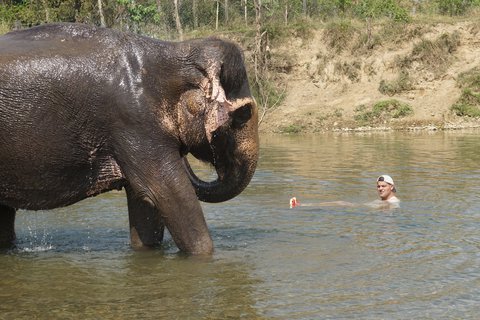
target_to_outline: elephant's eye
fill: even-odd
[[[252,116],[252,107],[249,103],[239,108],[232,113],[232,124],[234,128],[241,128]]]

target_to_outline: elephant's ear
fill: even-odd
[[[226,99],[222,101],[216,100],[210,105],[214,105],[210,109],[206,111],[206,115],[205,128],[208,141],[211,143],[212,137],[215,131],[220,127],[229,121],[229,119],[234,113],[238,109],[254,102],[251,98],[244,98],[242,99],[237,99],[231,102]]]
[[[211,142],[213,134],[217,129],[226,123],[229,119],[229,113],[234,110],[232,108],[233,105],[226,99],[220,99],[218,100],[214,100],[208,105],[213,106],[206,111],[205,129],[208,141]],[[222,93],[223,90],[220,86]]]
[[[233,105],[227,100],[225,92],[220,82],[221,63],[218,56],[214,58],[206,59],[206,67],[205,69],[207,77],[203,79],[200,85],[204,92],[206,97],[209,102],[207,105],[212,107],[206,110],[205,128],[208,141],[211,142],[212,136],[217,129],[228,121],[229,117],[230,107]]]
[[[207,77],[202,80],[200,87],[204,90],[207,100],[211,103],[207,104],[213,107],[206,111],[205,129],[208,141],[211,142],[213,134],[217,129],[223,125],[229,120],[230,114],[245,104],[240,101],[231,102],[227,99],[225,91],[220,82],[220,76],[223,58],[221,52],[217,51],[212,57],[206,59],[206,67],[205,69]]]

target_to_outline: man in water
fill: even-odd
[[[393,179],[388,175],[382,175],[377,178],[377,191],[380,199],[368,203],[362,204],[369,207],[378,208],[387,208],[385,209],[398,208],[400,201],[395,195],[396,191],[395,185]],[[290,199],[290,208],[293,208],[297,206],[356,206],[354,203],[343,201],[324,202],[315,204],[300,204],[295,197]]]
[[[391,203],[397,203],[401,201],[395,196],[396,190],[393,179],[388,175],[382,175],[377,178],[377,189],[379,196],[380,197],[382,201],[387,201]]]
[[[396,190],[394,182],[390,175],[382,175],[377,178],[377,190],[380,200],[376,200],[370,203],[365,204],[370,207],[387,208],[395,208],[399,207],[400,200],[396,196]]]

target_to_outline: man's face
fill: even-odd
[[[386,200],[393,196],[393,190],[394,186],[387,183],[383,181],[378,181],[377,184],[377,191],[379,195],[379,196],[382,200]]]

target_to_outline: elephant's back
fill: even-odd
[[[84,24],[72,23],[55,23],[51,24],[47,24],[36,26],[31,28],[12,31],[8,33],[0,38],[17,39],[32,40],[51,39],[57,37],[66,36],[84,38],[90,38],[98,32],[101,28]]]
[[[38,43],[59,40],[72,40],[81,41],[90,40],[103,37],[116,38],[120,37],[121,33],[112,29],[77,23],[55,23],[51,24],[47,24],[41,25],[27,29],[12,31],[0,37],[0,42],[17,41],[37,42]]]
[[[92,52],[108,48],[116,47],[122,40],[122,34],[115,30],[82,24],[68,23],[59,23],[57,24],[47,24],[23,30],[13,31],[0,37],[0,58],[4,60],[9,57],[18,59],[24,56],[48,56],[55,55],[62,56],[77,55],[88,52]]]

